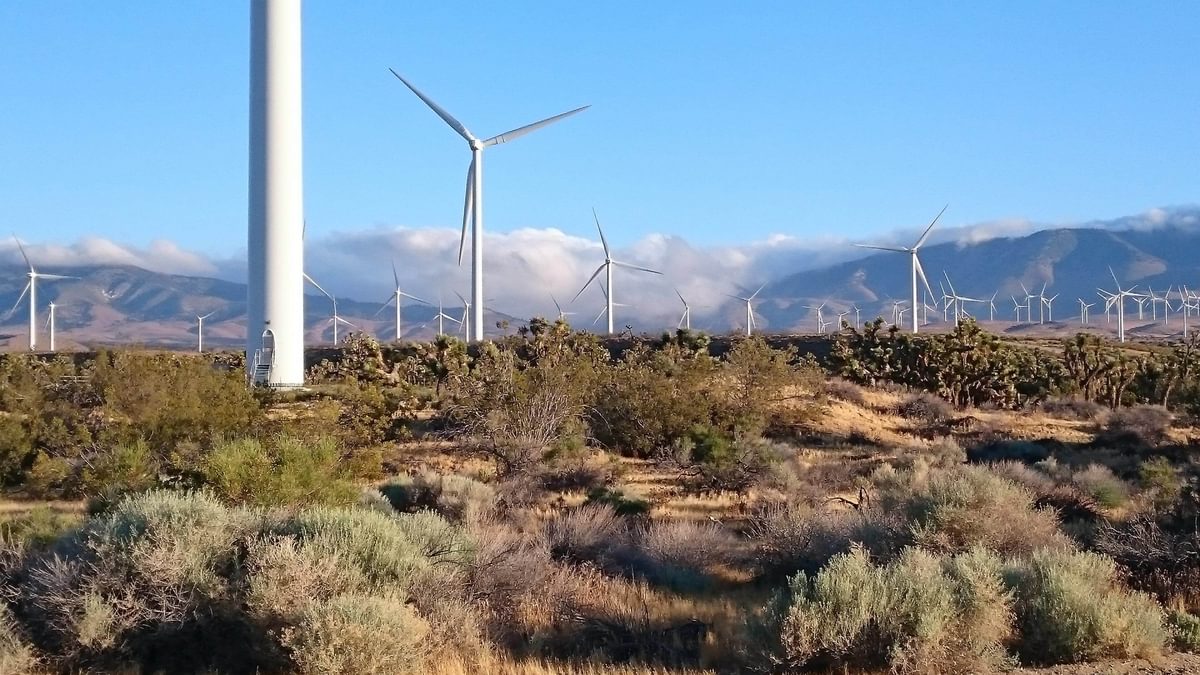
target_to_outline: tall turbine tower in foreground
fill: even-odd
[[[303,265],[303,195],[301,88],[301,0],[251,0],[250,117],[249,156],[247,356],[252,383],[277,387],[302,386],[304,382]]]

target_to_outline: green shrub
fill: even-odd
[[[1020,637],[1018,648],[1025,662],[1050,664],[1098,660],[1108,658],[1147,658],[1160,654],[1168,641],[1161,608],[1150,596],[1126,590],[1118,583],[1116,566],[1112,559],[1095,553],[1044,550],[1035,552],[1025,560],[1011,564],[1006,573],[1006,580],[1015,595]]]
[[[331,439],[325,438],[312,442],[284,436],[265,443],[257,439],[247,438],[218,444],[205,459],[202,470],[206,484],[220,497],[233,503],[263,505],[350,504],[356,500],[359,490],[351,481],[336,445]]]
[[[610,508],[619,516],[640,516],[648,514],[650,510],[650,503],[645,499],[629,496],[619,489],[603,487],[598,487],[589,491],[584,504],[606,506]]]
[[[402,512],[413,512],[423,509],[433,510],[452,522],[472,522],[480,518],[493,508],[496,498],[495,490],[485,484],[465,476],[425,473],[415,476],[402,476],[379,487],[379,491],[388,501],[395,510]]]
[[[982,467],[964,466],[943,470],[898,472],[889,477],[881,473],[874,478],[879,488],[879,504],[885,511],[895,508],[901,509],[910,524],[912,541],[922,547],[941,552],[960,552],[978,546],[1006,555],[1024,554],[1041,548],[1068,549],[1073,547],[1069,538],[1060,531],[1056,514],[1052,510],[1035,508],[1034,497],[1028,490]]]
[[[954,414],[954,409],[947,401],[927,392],[916,392],[908,396],[898,405],[896,410],[897,414],[907,419],[930,425],[944,425],[952,419]]]
[[[1165,457],[1157,456],[1143,462],[1139,467],[1139,477],[1143,488],[1147,490],[1155,504],[1160,507],[1165,507],[1175,502],[1183,491],[1184,481],[1178,469]]]
[[[1173,637],[1175,650],[1192,653],[1200,653],[1200,618],[1184,610],[1175,610],[1168,615],[1168,624]]]
[[[0,607],[0,675],[19,675],[34,672],[35,668],[39,661],[33,649],[24,638],[18,625],[11,613],[6,607]]]
[[[768,507],[751,517],[748,535],[755,548],[756,563],[761,571],[773,576],[790,576],[798,572],[814,575],[836,555],[848,552],[852,545],[857,544],[873,555],[886,559],[898,552],[903,524],[891,521],[871,509],[847,510],[815,509],[799,502]]]
[[[65,534],[79,527],[83,519],[82,514],[61,511],[41,504],[22,514],[11,514],[0,518],[0,539],[9,542],[20,542],[36,548],[45,547]]]
[[[693,428],[686,436],[678,441],[673,459],[685,472],[695,475],[695,480],[701,488],[710,490],[731,491],[743,491],[761,482],[771,474],[773,467],[780,462],[780,454],[772,443],[761,439],[747,438],[731,439],[713,428],[701,425]]]
[[[1072,478],[1076,486],[1095,499],[1097,503],[1106,508],[1116,508],[1125,504],[1129,498],[1128,486],[1123,481],[1116,477],[1108,467],[1097,464],[1091,464],[1083,470],[1075,473]]]
[[[1172,415],[1165,407],[1149,405],[1138,405],[1115,409],[1109,416],[1104,428],[1106,439],[1109,443],[1131,444],[1155,447],[1163,444],[1168,438],[1173,419]]]
[[[284,632],[283,643],[289,651],[299,673],[317,675],[345,675],[425,672],[429,646],[426,641],[430,626],[402,599],[386,596],[343,595],[309,604],[299,625]]]
[[[800,573],[790,581],[790,602],[782,622],[780,635],[782,660],[796,668],[826,663],[869,668],[888,666],[894,671],[952,673],[993,669],[1009,661],[1003,647],[1011,632],[1011,596],[1003,590],[999,562],[994,555],[978,550],[944,559],[918,549],[907,549],[896,561],[885,567],[874,566],[860,546],[836,556],[813,578]]]

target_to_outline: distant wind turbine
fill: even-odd
[[[691,331],[690,316],[690,307],[677,288],[675,291],[680,300],[683,305],[683,312],[677,326],[677,329],[682,328]]]
[[[859,247],[909,254],[911,258],[912,292],[912,305],[914,309],[912,319],[912,332],[917,333],[919,329],[919,322],[917,313],[915,309],[918,305],[918,276],[931,296],[933,294],[921,265],[918,255],[919,249],[923,246],[935,224],[947,208],[948,203],[932,221],[914,245],[910,247],[891,247],[861,244],[854,244]]]
[[[402,335],[401,314],[402,302],[402,298],[408,298],[427,305],[431,303],[402,291],[397,272],[394,260],[392,262],[393,277],[395,286],[387,301],[385,301],[372,317],[376,316],[394,302],[395,304],[395,340],[400,342]]]
[[[595,223],[599,233],[605,256],[605,261],[599,266],[573,299],[572,302],[578,298],[602,272],[605,272],[604,292],[606,297],[607,333],[612,335],[614,331],[613,306],[614,308],[613,266],[623,267],[629,269],[660,275],[663,272],[626,263],[613,259],[597,215],[593,208]]]
[[[50,302],[48,306],[48,318],[47,322],[49,342],[49,351],[52,353],[56,351],[55,316],[56,305],[54,302]]]
[[[752,331],[756,326],[752,304],[759,292],[767,285],[765,283],[749,295],[744,297],[733,295],[728,295],[728,297],[745,302],[746,308],[746,325],[745,323],[746,336],[752,335]]]
[[[204,315],[197,315],[196,318],[198,323],[197,336],[197,353],[203,353],[203,321],[216,313],[215,309],[214,311]]]
[[[557,316],[558,320],[566,322],[566,317],[576,314],[575,312],[565,312],[552,293],[550,296],[556,308],[557,312]]]
[[[29,351],[36,351],[37,345],[37,332],[38,328],[36,312],[36,303],[37,283],[38,279],[51,280],[59,280],[74,279],[78,277],[41,273],[36,271],[25,251],[20,241],[14,233],[13,237],[28,268],[27,276],[29,280],[17,300],[7,314],[6,318],[13,314],[28,292],[29,298],[29,330],[28,345]]]
[[[336,298],[317,283],[312,277],[305,273],[304,278],[331,301],[332,305],[332,316],[329,321],[333,328],[333,345],[339,345],[339,324],[344,324],[351,327],[358,327],[352,323],[340,317],[338,313]]]
[[[472,323],[478,332],[474,339],[483,339],[482,329],[484,320],[483,269],[483,150],[488,147],[512,141],[520,137],[587,109],[591,106],[583,106],[507,132],[484,140],[478,139],[461,123],[393,69],[389,69],[395,76],[468,143],[472,156],[467,174],[462,233],[460,241],[459,260],[461,264],[468,223],[472,226],[472,297],[475,313]]]

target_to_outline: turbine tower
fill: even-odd
[[[6,315],[6,319],[13,314],[27,293],[29,294],[29,334],[28,341],[29,351],[36,351],[37,345],[37,322],[36,303],[37,283],[38,279],[51,280],[57,280],[74,279],[78,277],[40,273],[36,271],[19,240],[14,236],[19,250],[28,268],[27,276],[29,280],[14,305]]]
[[[649,273],[661,275],[663,272],[626,263],[613,259],[596,213],[593,209],[594,218],[601,240],[605,255],[605,261],[596,270],[572,300],[576,300],[597,277],[601,272],[605,272],[606,278],[603,285],[606,298],[607,331],[610,335],[614,333],[613,312],[614,302],[613,275],[613,266],[617,266]]]
[[[304,384],[303,196],[301,86],[301,0],[251,0],[250,109],[248,219],[247,359],[251,364],[250,383],[276,387],[296,387]]]
[[[483,273],[483,187],[482,176],[483,150],[488,147],[508,142],[584,110],[591,106],[583,106],[484,140],[478,139],[462,124],[393,69],[388,70],[468,143],[472,157],[467,173],[465,203],[459,253],[459,264],[461,265],[468,224],[471,223],[472,247],[472,288],[471,297],[474,313],[472,324],[477,332],[475,339],[481,339],[484,320]],[[467,340],[472,339],[468,329]]]
[[[52,353],[56,351],[55,315],[56,305],[54,302],[50,302],[48,308],[48,318],[47,322],[49,342],[49,351]]]
[[[922,235],[912,247],[890,247],[861,244],[854,244],[859,247],[910,254],[911,259],[912,291],[912,305],[913,309],[912,322],[912,333],[917,333],[919,329],[919,321],[916,309],[918,305],[918,275],[931,297],[933,294],[918,257],[919,249],[923,246],[935,224],[947,208],[948,203],[932,221]]]
[[[752,303],[759,292],[767,285],[765,283],[749,295],[744,297],[733,295],[728,295],[728,297],[746,302],[746,336],[752,336],[752,331],[756,326],[753,310]]]

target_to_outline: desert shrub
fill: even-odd
[[[832,398],[850,403],[863,407],[867,407],[867,403],[862,385],[860,385],[840,377],[832,377],[827,380],[825,387],[825,391],[828,396]]]
[[[1161,445],[1168,439],[1173,417],[1165,407],[1148,405],[1137,405],[1114,410],[1109,416],[1104,428],[1104,435],[1109,443],[1130,443],[1143,446],[1154,447]]]
[[[711,427],[702,425],[693,428],[687,435],[677,441],[675,450],[669,463],[676,466],[690,479],[694,486],[707,490],[726,491],[743,491],[763,481],[772,474],[773,467],[779,463],[781,455],[775,443],[757,438],[731,438]]]
[[[1035,508],[1034,497],[1028,490],[982,467],[964,466],[943,470],[923,470],[919,468],[901,472],[878,472],[873,479],[878,491],[878,505],[886,511],[898,509],[908,521],[911,539],[914,544],[936,551],[957,552],[980,546],[1004,555],[1024,554],[1041,548],[1068,549],[1073,547],[1069,538],[1061,532],[1056,514],[1052,510]]]
[[[897,405],[896,413],[904,418],[928,425],[943,425],[947,423],[953,418],[954,410],[950,403],[932,394],[925,392],[916,392],[906,397],[902,402]]]
[[[609,505],[594,503],[560,512],[546,522],[543,533],[547,547],[554,558],[571,562],[592,562],[605,560],[614,549],[624,544],[628,535],[628,525]]]
[[[1048,458],[1052,452],[1045,445],[1032,441],[1016,439],[998,439],[967,449],[967,459],[973,463],[985,463],[1007,461],[1034,463]]]
[[[426,639],[429,632],[429,624],[401,599],[385,596],[341,595],[325,601],[310,603],[300,624],[284,633],[283,642],[300,674],[342,675],[425,672],[429,648]]]
[[[461,568],[468,564],[474,553],[474,547],[467,534],[434,513],[424,512],[391,516],[368,510],[317,506],[300,511],[276,527],[274,534],[294,537],[300,546],[316,554],[339,557],[344,564],[353,566],[372,587],[407,593],[437,564]]]
[[[1010,565],[1005,578],[1015,594],[1020,638],[1018,648],[1024,661],[1050,664],[1116,658],[1151,657],[1161,653],[1168,640],[1161,609],[1151,597],[1124,589],[1118,581],[1116,565],[1112,559],[1096,553],[1042,550],[1035,552],[1026,559]]]
[[[7,542],[20,542],[26,545],[37,548],[45,547],[70,531],[80,526],[83,518],[81,514],[60,511],[44,505],[31,508],[27,513],[7,515],[0,519],[0,540]]]
[[[1096,401],[1079,398],[1063,398],[1049,398],[1041,402],[1040,409],[1048,415],[1061,419],[1079,421],[1087,421],[1098,422],[1102,420],[1107,412],[1107,409]]]
[[[1183,652],[1200,653],[1200,617],[1183,610],[1176,610],[1169,613],[1167,619],[1168,625],[1173,638],[1173,643],[1176,650]]]
[[[886,665],[896,672],[957,672],[994,668],[1008,661],[1002,645],[1011,633],[1011,598],[1003,587],[998,558],[978,550],[946,560],[919,549],[907,549],[896,561],[885,567],[874,566],[860,547],[834,557],[829,564],[812,578],[802,574],[792,578],[789,586],[790,600],[780,631],[783,660],[793,666],[811,666],[826,663],[872,668]]]
[[[655,584],[681,590],[705,587],[721,568],[736,564],[741,558],[741,545],[734,533],[715,523],[678,520],[666,521],[655,521],[638,529],[622,556],[622,563],[630,572]]]
[[[1177,501],[1183,490],[1184,482],[1179,470],[1165,457],[1159,456],[1148,459],[1139,465],[1139,476],[1142,487],[1146,490],[1155,505],[1162,507],[1168,506]]]
[[[1162,603],[1182,606],[1194,612],[1200,609],[1200,530],[1196,497],[1191,489],[1185,489],[1170,507],[1159,511],[1138,513],[1123,522],[1101,524],[1095,545],[1097,549],[1115,559],[1125,571],[1127,582],[1135,588],[1154,594]]]
[[[815,509],[804,504],[791,503],[767,507],[752,517],[747,534],[754,546],[757,565],[762,572],[772,576],[789,576],[798,572],[814,575],[836,555],[845,553],[856,544],[875,555],[888,558],[897,552],[903,533],[896,531],[903,525],[887,520],[871,510],[845,510]]]
[[[354,385],[349,387],[338,397],[340,405],[337,429],[345,444],[349,446],[367,446],[391,440],[402,439],[410,435],[407,423],[413,419],[413,414],[424,405],[411,386]]]
[[[263,505],[350,504],[357,498],[358,490],[350,480],[336,444],[329,437],[310,442],[291,437],[281,436],[266,442],[251,438],[219,443],[205,458],[201,470],[206,484],[221,498],[233,503]]]
[[[554,456],[537,477],[543,489],[553,491],[589,491],[611,485],[616,478],[619,465],[615,460],[602,454],[592,455],[581,453],[569,453],[565,456]]]
[[[397,511],[409,513],[428,508],[452,522],[471,522],[483,516],[495,505],[496,493],[490,486],[465,476],[455,475],[441,475],[427,472],[414,476],[402,476],[380,487],[379,491]]]
[[[610,507],[618,516],[640,516],[648,514],[650,510],[650,503],[646,500],[639,497],[626,495],[621,489],[605,487],[592,488],[588,493],[584,505],[597,505]]]
[[[1054,489],[1057,485],[1054,479],[1038,469],[1022,461],[1010,460],[1003,460],[986,465],[990,471],[1023,487],[1039,497]]]
[[[1075,473],[1072,478],[1073,483],[1090,496],[1099,504],[1106,508],[1118,508],[1127,502],[1129,498],[1128,486],[1107,467],[1099,464],[1091,464],[1084,469]]]
[[[18,624],[7,607],[0,607],[0,674],[7,675],[17,675],[34,672],[39,660],[33,649],[24,638]]]
[[[947,436],[934,441],[927,450],[923,453],[931,467],[951,467],[967,463],[967,456],[960,444],[951,437]]]

